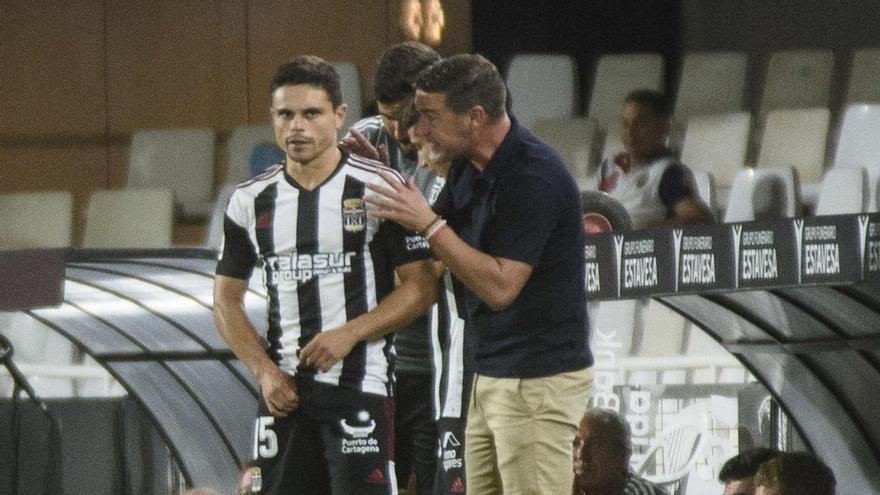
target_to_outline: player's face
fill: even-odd
[[[723,495],[755,495],[756,489],[751,478],[748,478],[740,480],[734,480],[726,483],[724,489]]]
[[[634,102],[626,102],[621,109],[621,136],[626,151],[637,160],[648,158],[654,156],[664,148],[668,130],[668,126],[664,119],[654,114],[652,110]]]
[[[419,114],[419,119],[414,128],[416,135],[422,138],[433,146],[436,152],[449,157],[466,155],[470,149],[472,121],[467,112],[460,114],[453,111],[446,105],[446,95],[441,93],[429,93],[417,90],[415,98],[416,108]]]
[[[272,114],[276,141],[279,147],[286,152],[288,159],[301,164],[307,165],[328,155],[336,146],[338,129],[344,120],[347,108],[344,104],[334,109],[327,92],[319,87],[306,84],[280,86],[272,94]]]
[[[416,153],[415,147],[411,141],[406,127],[401,124],[402,117],[409,103],[406,99],[398,102],[385,102],[377,101],[378,109],[383,121],[384,126],[397,142],[402,152],[407,155],[411,156]]]

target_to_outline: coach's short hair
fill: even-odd
[[[772,449],[760,447],[745,450],[727,460],[722,467],[718,475],[718,479],[723,483],[751,478],[755,475],[761,465],[771,459],[779,455],[778,451]]]
[[[385,50],[377,60],[374,72],[374,91],[378,102],[388,103],[401,101],[410,98],[414,93],[413,83],[420,72],[441,58],[435,50],[424,44],[413,41],[408,41],[391,46]]]
[[[630,92],[625,98],[624,103],[632,102],[649,109],[655,115],[664,119],[670,119],[672,115],[672,107],[669,99],[664,94],[654,90],[646,89],[641,89]]]
[[[494,123],[505,114],[506,87],[502,77],[495,66],[482,56],[474,54],[458,54],[438,61],[423,71],[416,80],[416,89],[431,93],[443,93],[446,97],[446,105],[455,113],[462,113],[478,105],[484,109],[490,120]]]
[[[333,66],[320,57],[309,55],[295,57],[278,67],[270,83],[270,94],[281,86],[305,84],[318,87],[326,91],[334,109],[342,105],[342,96],[340,78]]]

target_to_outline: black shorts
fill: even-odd
[[[300,406],[286,418],[280,418],[269,416],[265,404],[261,401],[255,426],[254,440],[252,480],[257,473],[258,481],[251,486],[254,493],[276,495],[296,494],[335,495],[364,494],[379,494],[386,495],[396,493],[393,447],[393,401],[386,397],[303,380],[297,380]]]
[[[459,418],[441,417],[437,422],[439,447],[438,454],[437,469],[435,479],[435,493],[439,495],[466,493],[464,454],[464,437],[466,422],[466,418]]]
[[[417,495],[433,495],[434,479],[437,459],[436,452],[437,427],[434,418],[432,390],[433,382],[431,373],[399,373],[396,380],[394,395],[395,407],[396,469],[398,476],[398,486],[406,487],[410,474],[414,473],[416,478]]]

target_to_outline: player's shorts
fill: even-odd
[[[261,400],[255,427],[251,492],[261,494],[277,495],[288,494],[342,495],[357,494],[396,494],[393,446],[393,401],[389,398],[304,380],[297,380],[300,406],[287,417],[279,418],[269,415],[265,405]]]
[[[442,417],[437,421],[438,435],[438,454],[437,469],[435,477],[435,493],[441,495],[466,493],[464,454],[464,446],[466,418],[458,418]]]

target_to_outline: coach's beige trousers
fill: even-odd
[[[580,421],[586,410],[593,380],[592,368],[532,379],[497,378],[475,375],[470,402],[466,429],[465,460],[468,493],[479,495],[551,494],[556,495],[570,493],[573,481],[573,441]]]

